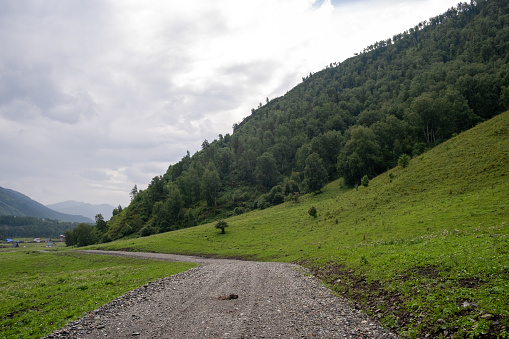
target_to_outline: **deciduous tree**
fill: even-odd
[[[219,220],[215,225],[215,228],[220,229],[221,229],[221,234],[225,234],[225,228],[229,226],[227,222],[223,220]]]
[[[309,192],[319,191],[327,182],[328,175],[326,170],[323,164],[323,161],[317,153],[313,153],[308,156],[306,160],[306,164],[304,172],[304,184],[307,188]]]
[[[135,199],[139,192],[138,191],[137,185],[135,184],[130,193],[131,201],[133,201]]]
[[[105,221],[103,216],[100,213],[95,216],[96,226],[97,231],[101,234],[106,232],[107,230],[107,222]]]
[[[201,182],[201,189],[203,198],[206,200],[208,206],[216,206],[216,200],[218,196],[221,185],[220,178],[218,172],[214,169],[215,170],[206,169],[202,177]]]
[[[380,154],[380,148],[375,135],[371,129],[363,126],[353,126],[348,131],[349,138],[341,152],[338,158],[338,172],[343,176],[345,183],[352,186],[359,183],[360,179],[365,175],[374,177],[380,170],[381,159]]]
[[[279,174],[276,167],[276,161],[272,153],[266,152],[262,156],[258,157],[256,163],[255,176],[257,183],[261,185],[264,189],[268,189],[273,187],[277,183],[277,179]]]
[[[72,232],[74,233],[74,237],[76,246],[81,247],[90,245],[94,244],[98,242],[98,237],[96,231],[92,225],[84,223],[80,223]]]

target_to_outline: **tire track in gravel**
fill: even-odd
[[[365,314],[351,306],[347,300],[335,296],[314,278],[303,273],[304,269],[296,264],[257,262],[223,259],[215,259],[155,253],[97,251],[81,251],[86,253],[120,255],[139,258],[200,263],[201,265],[176,275],[155,281],[129,292],[92,312],[86,316],[47,336],[47,338],[274,338],[397,338]],[[231,294],[239,298],[228,298]]]

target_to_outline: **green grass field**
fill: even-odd
[[[488,334],[509,339],[509,146],[509,111],[456,137],[413,159],[407,168],[394,168],[372,180],[367,187],[352,189],[342,188],[338,180],[325,187],[322,194],[303,196],[298,203],[287,203],[268,209],[255,211],[228,219],[229,226],[223,235],[210,224],[144,238],[119,241],[93,247],[105,249],[159,252],[242,258],[257,260],[298,262],[308,267],[337,293],[349,297],[384,324],[406,337],[416,337],[428,333],[433,336],[477,337]],[[307,212],[313,205],[318,211],[318,218],[313,218]]]
[[[24,251],[41,250],[53,251],[55,250],[62,249],[66,247],[65,242],[54,242],[55,247],[46,247],[47,243],[41,242],[42,243],[26,242],[20,242],[18,247],[12,247],[12,244],[4,243],[0,243],[0,252]],[[15,240],[19,240],[23,241],[23,239],[16,238]]]
[[[54,250],[47,252],[20,250],[0,252],[0,259],[2,271],[0,282],[0,338],[37,338],[44,336],[121,295],[150,281],[169,276],[191,268],[194,264],[135,259],[100,255],[87,255],[69,251],[58,251]]]

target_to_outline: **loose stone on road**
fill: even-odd
[[[302,267],[290,264],[204,258],[153,253],[94,251],[84,251],[88,253],[118,255],[142,258],[200,263],[201,265],[185,272],[149,283],[118,298],[48,336],[46,338],[397,338],[359,310],[355,309],[347,300],[335,296],[312,276],[306,275]]]

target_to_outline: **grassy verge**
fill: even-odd
[[[183,263],[175,263],[98,255],[87,255],[69,251],[54,251],[47,253],[31,251],[12,251],[0,253],[2,271],[0,283],[0,338],[38,338],[62,327],[67,323],[108,302],[128,291],[154,280],[181,272],[195,266],[195,264]]]
[[[372,180],[367,188],[345,189],[337,181],[325,187],[322,194],[305,196],[297,203],[287,203],[265,210],[259,210],[228,219],[229,226],[223,235],[210,224],[140,239],[133,239],[100,245],[95,248],[175,253],[295,262],[299,262],[309,267],[339,294],[349,297],[384,324],[405,337],[469,337],[487,336],[509,338],[509,183],[509,113],[505,113],[464,133],[412,160],[407,168],[395,168]],[[318,218],[313,218],[307,212],[313,205],[318,211]]]

